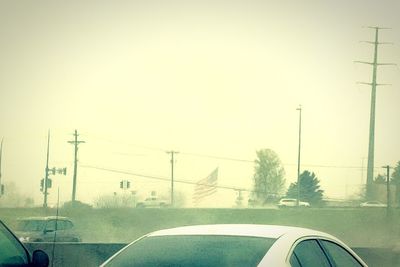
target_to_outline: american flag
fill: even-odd
[[[194,204],[197,205],[200,201],[201,200],[210,195],[211,195],[216,192],[217,188],[218,168],[216,168],[209,176],[201,180],[196,183],[194,191],[193,200]]]

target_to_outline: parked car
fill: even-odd
[[[6,226],[1,220],[0,222],[0,266],[11,266],[9,267],[18,266],[45,267],[49,266],[49,257],[45,252],[41,250],[37,250],[33,251],[32,256],[24,246],[12,232]]]
[[[360,207],[379,207],[384,208],[382,207],[387,207],[387,205],[382,203],[378,201],[366,201],[368,202],[364,202],[360,204]]]
[[[74,229],[74,225],[71,220],[65,217],[48,216],[50,217],[30,217],[17,220],[16,234],[22,242],[80,242],[81,239]]]
[[[161,207],[165,207],[167,206],[167,202],[156,197],[148,197],[150,198],[146,198],[143,202],[138,202],[136,206],[136,207],[140,208]]]
[[[160,267],[173,266],[197,266],[201,267],[212,266],[243,267],[263,266],[286,267],[315,266],[322,267],[335,266],[358,267],[367,266],[359,256],[340,240],[326,233],[303,228],[283,226],[261,225],[231,224],[233,225],[205,225],[181,227],[157,231],[146,235],[126,246],[100,266],[104,267],[125,266],[156,266]]]
[[[297,206],[297,199],[289,198],[284,198],[280,200],[278,206],[281,207],[293,207]],[[310,207],[310,203],[309,202],[299,201],[299,206],[304,207]]]

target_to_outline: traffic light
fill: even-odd
[[[120,188],[123,189],[123,181],[121,181],[120,184]]]
[[[54,166],[53,168],[49,169],[51,168],[46,169],[48,170],[48,174],[55,175],[57,170],[56,169]]]
[[[0,187],[0,196],[3,195],[4,195],[5,188],[3,184],[1,184]]]
[[[58,175],[59,174],[66,175],[67,168],[60,168],[58,169],[57,170]]]
[[[40,191],[43,192],[44,190],[44,180],[46,179],[41,179],[40,184]],[[47,180],[46,186],[47,184],[47,188],[51,188],[52,186],[52,181],[49,177]]]
[[[130,181],[127,181],[127,189],[131,188],[130,187]]]

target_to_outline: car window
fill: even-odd
[[[29,259],[27,253],[23,247],[7,229],[0,221],[0,266],[23,266],[29,264]]]
[[[46,230],[51,231],[55,231],[56,229],[56,222],[55,220],[51,220],[47,222],[46,226]]]
[[[73,223],[70,221],[64,221],[64,226],[66,230],[69,229],[73,228]]]
[[[322,249],[316,240],[307,240],[299,243],[295,248],[293,253],[298,260],[300,264],[300,266],[311,267],[330,267],[330,264],[327,258]],[[292,265],[292,256],[290,262]],[[294,264],[292,267],[295,266],[299,266]]]
[[[300,263],[296,255],[294,254],[296,253],[293,253],[290,258],[290,263],[291,267],[301,267]]]
[[[57,230],[65,230],[66,228],[66,222],[63,220],[58,220],[57,223]]]
[[[342,247],[332,242],[323,240],[321,242],[328,253],[331,259],[335,264],[335,266],[341,267],[339,266],[354,267],[358,267],[362,266],[349,252]]]
[[[171,236],[149,237],[141,240],[128,247],[120,254],[115,258],[109,262],[106,266],[116,266],[120,267],[129,266],[156,266],[161,267],[172,266],[205,267],[212,266],[241,267],[245,266],[248,267],[257,266],[258,264],[275,241],[275,239],[254,237],[218,236],[211,236]]]
[[[43,231],[45,226],[45,224],[46,222],[42,220],[20,220],[17,225],[16,230],[20,231],[29,232]]]

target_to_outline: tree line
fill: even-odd
[[[290,198],[297,198],[297,188],[298,186],[297,181],[290,184],[284,195],[283,193],[285,189],[285,172],[277,153],[270,149],[264,149],[256,151],[256,155],[253,182],[253,199],[259,204],[273,203],[279,200],[283,196]],[[299,178],[300,188],[300,201],[306,201],[313,205],[321,205],[324,191],[320,187],[320,182],[315,173],[307,170],[306,170],[301,173]]]

